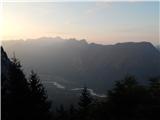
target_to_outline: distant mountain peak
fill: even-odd
[[[80,42],[84,44],[88,44],[88,42],[84,39],[80,40]]]
[[[69,44],[78,45],[87,45],[89,43],[84,39],[78,40],[74,38],[70,38],[72,39],[67,39],[65,42]]]
[[[152,43],[144,41],[140,42],[126,42],[114,44],[117,45],[149,45],[153,46]]]

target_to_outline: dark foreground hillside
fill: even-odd
[[[49,110],[51,106],[50,102],[47,99],[47,95],[45,89],[41,83],[36,73],[32,71],[31,72],[30,77],[27,79],[21,67],[20,61],[14,57],[12,60],[9,60],[6,53],[4,51],[2,47],[1,48],[1,82],[2,80],[1,89],[1,119],[4,120],[48,120],[52,118]]]
[[[159,112],[160,114],[160,78],[158,77],[150,78],[147,85],[142,85],[135,80],[134,76],[125,76],[122,80],[115,82],[114,87],[107,92],[107,97],[100,99],[96,99],[92,96],[90,92],[86,86],[82,89],[81,94],[79,97],[78,106],[70,105],[69,109],[64,108],[62,104],[59,108],[58,106],[55,111],[51,111],[51,104],[48,100],[47,96],[47,92],[43,86],[37,74],[33,70],[27,79],[25,74],[24,74],[19,60],[14,57],[12,60],[9,60],[6,53],[4,51],[1,47],[1,51],[2,83],[1,91],[2,93],[2,101],[1,103],[2,107],[1,112],[2,110],[2,120],[156,120],[160,119]]]

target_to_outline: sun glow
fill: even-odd
[[[138,4],[128,2],[120,3],[105,4],[89,3],[83,3],[78,4],[73,2],[69,3],[36,3],[32,2],[28,3],[20,3],[5,3],[3,6],[3,14],[0,15],[1,19],[0,18],[1,23],[0,32],[1,40],[6,40],[23,39],[44,37],[52,37],[59,36],[65,38],[69,38],[86,39],[90,42],[95,42],[104,44],[108,44],[120,42],[133,41],[146,41],[154,43],[152,44],[157,44],[158,38],[158,6],[155,1],[155,3],[136,3]],[[2,14],[2,7],[1,12]]]
[[[0,46],[1,44],[2,36],[3,32],[2,34],[3,30],[3,26],[2,28],[3,24],[3,16],[2,5],[1,3],[0,6]],[[1,0],[0,0],[0,3],[3,1]]]

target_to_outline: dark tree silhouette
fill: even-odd
[[[2,109],[1,114],[1,118],[2,120],[6,120],[6,115],[7,117],[8,111],[7,113],[8,108],[6,109],[8,103],[7,102],[7,96],[8,98],[7,89],[7,84],[8,80],[6,76],[5,75],[1,73],[1,111]]]
[[[19,60],[14,56],[10,61],[4,51],[0,51],[3,52],[2,59],[3,61],[2,66],[3,64],[2,84],[2,89],[1,87],[2,93],[2,119],[5,120],[34,120],[38,118],[40,120],[50,120],[50,112],[49,110],[50,106],[50,102],[47,101],[47,96],[45,90],[43,86],[40,82],[40,80],[35,72],[31,72],[31,75],[29,81],[26,78],[24,73],[23,72],[21,64]]]
[[[31,111],[31,116],[30,120],[49,120],[51,116],[50,111],[51,104],[50,103],[47,98],[47,95],[45,89],[38,76],[34,71],[31,71],[30,78],[29,76],[29,81],[30,97],[30,102],[31,106],[30,113]]]
[[[149,87],[151,94],[152,92],[152,97],[156,97],[157,98],[158,97],[159,98],[158,102],[160,99],[160,77],[154,77],[156,78],[152,78],[148,81],[150,81],[150,89]]]
[[[79,104],[78,102],[79,106],[79,113],[80,119],[86,120],[91,119],[89,117],[91,105],[92,105],[93,99],[90,93],[91,92],[89,92],[87,87],[84,87],[81,94]]]
[[[87,87],[84,87],[81,94],[79,103],[78,103],[80,107],[80,109],[88,109],[88,108],[91,104],[93,99],[90,93],[91,92],[89,92]]]
[[[3,100],[5,101],[2,101],[4,105],[4,107],[3,109],[5,112],[4,116],[3,116],[5,120],[26,120],[28,115],[27,113],[28,109],[28,98],[29,92],[27,80],[21,68],[21,66],[20,62],[17,58],[13,57],[12,60],[11,65],[9,67],[9,73],[8,80],[5,87],[6,89],[5,96],[3,93]]]
[[[76,120],[77,118],[77,109],[73,106],[75,105],[71,104],[69,110],[69,120]]]
[[[59,120],[160,120],[159,112],[160,114],[160,77],[151,78],[148,85],[140,85],[136,80],[134,76],[126,76],[122,81],[117,81],[112,89],[108,91],[106,98],[102,99],[96,98],[98,99],[93,99],[87,87],[83,88],[78,104],[79,106],[75,108],[72,104],[69,109],[65,110],[62,104],[59,109],[58,108],[55,116],[51,118],[51,114],[50,109],[51,105],[48,99],[45,89],[38,76],[33,70],[31,73],[28,82],[25,77],[19,60],[15,57],[10,61],[9,59],[10,64],[8,64],[7,75],[4,71],[1,76],[2,82],[1,92],[2,102],[2,115],[1,119],[4,120],[54,120],[52,119]]]
[[[64,108],[63,104],[61,104],[59,108],[56,109],[57,115],[56,119],[59,120],[68,120],[68,116],[67,112]]]
[[[137,120],[141,118],[142,116],[142,114],[138,114],[144,110],[140,109],[143,108],[144,104],[147,104],[148,100],[147,102],[149,96],[147,91],[146,88],[138,84],[133,76],[127,76],[121,81],[117,81],[115,87],[111,90],[108,92],[107,103],[108,110],[110,114],[110,118],[113,118],[117,120],[126,120],[137,119]]]
[[[160,120],[159,112],[160,114],[160,77],[156,77],[152,78],[148,81],[150,82],[149,87],[149,91],[150,95],[149,100],[150,100],[148,105],[145,106],[145,111],[147,111],[147,115],[146,116],[150,119],[155,119],[159,118]]]

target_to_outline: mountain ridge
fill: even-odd
[[[144,79],[155,76],[160,75],[160,53],[151,43],[147,42],[133,42],[119,43],[112,45],[104,45],[92,43],[89,43],[85,40],[81,40],[71,39],[67,40],[59,38],[54,40],[50,38],[41,38],[41,43],[36,40],[32,41],[32,40],[18,42],[14,41],[10,42],[4,42],[4,46],[10,57],[14,50],[19,59],[22,60],[22,64],[24,64],[25,70],[28,71],[32,68],[37,70],[41,75],[50,75],[53,77],[47,78],[53,81],[60,82],[65,82],[66,86],[70,87],[74,86],[75,87],[81,87],[85,84],[97,91],[101,92],[106,90],[110,88],[113,84],[113,82],[122,78],[127,74],[132,74],[139,78],[142,83],[145,83]]]

